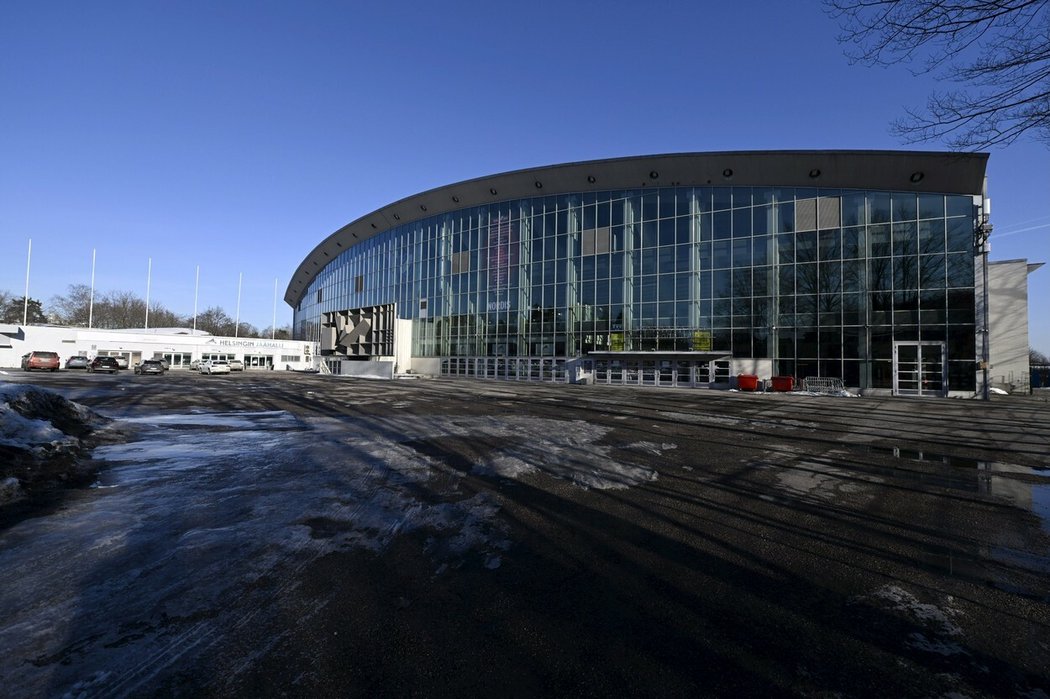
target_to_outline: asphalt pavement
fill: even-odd
[[[993,401],[839,397],[442,379],[384,381],[277,372],[205,376],[174,370],[160,376],[5,373],[0,380],[41,385],[117,420],[122,440],[95,449],[98,481],[0,528],[0,687],[17,696],[948,696],[1044,696],[1050,693],[1050,406],[1044,397],[996,397]]]

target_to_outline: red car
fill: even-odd
[[[48,351],[33,351],[23,355],[21,362],[21,368],[26,371],[37,370],[43,370],[58,371],[60,367],[60,360],[57,353]]]

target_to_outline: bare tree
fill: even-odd
[[[961,150],[978,150],[1011,143],[1027,131],[1050,146],[1050,0],[824,0],[826,11],[841,24],[840,42],[855,45],[847,54],[851,61],[870,65],[913,64],[917,74],[931,74],[961,87],[931,94],[924,111],[909,109],[906,118],[894,122],[893,130],[908,142],[943,140],[949,147]]]
[[[234,336],[235,321],[220,307],[212,307],[197,315],[196,323],[197,329],[205,331],[213,335],[226,336]]]
[[[59,322],[65,325],[78,326],[87,326],[91,312],[91,289],[88,285],[80,284],[73,284],[68,286],[68,293],[64,296],[56,296],[51,299],[51,306],[57,316]]]
[[[1029,361],[1031,365],[1046,366],[1050,366],[1050,357],[1043,353],[1033,348],[1030,348],[1029,353]]]

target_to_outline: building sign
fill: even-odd
[[[512,270],[518,263],[517,237],[513,222],[508,215],[501,215],[490,222],[488,236],[488,300],[486,307],[488,311],[505,311],[510,309],[509,291]]]

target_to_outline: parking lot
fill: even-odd
[[[981,401],[854,398],[438,379],[375,381],[283,372],[250,372],[211,376],[173,370],[161,375],[7,372],[0,380],[44,386],[114,419],[126,437],[97,449],[98,483],[0,529],[0,564],[7,580],[0,594],[0,685],[20,696],[235,695],[572,695],[1035,696],[1050,689],[1050,404],[1039,396]]]

